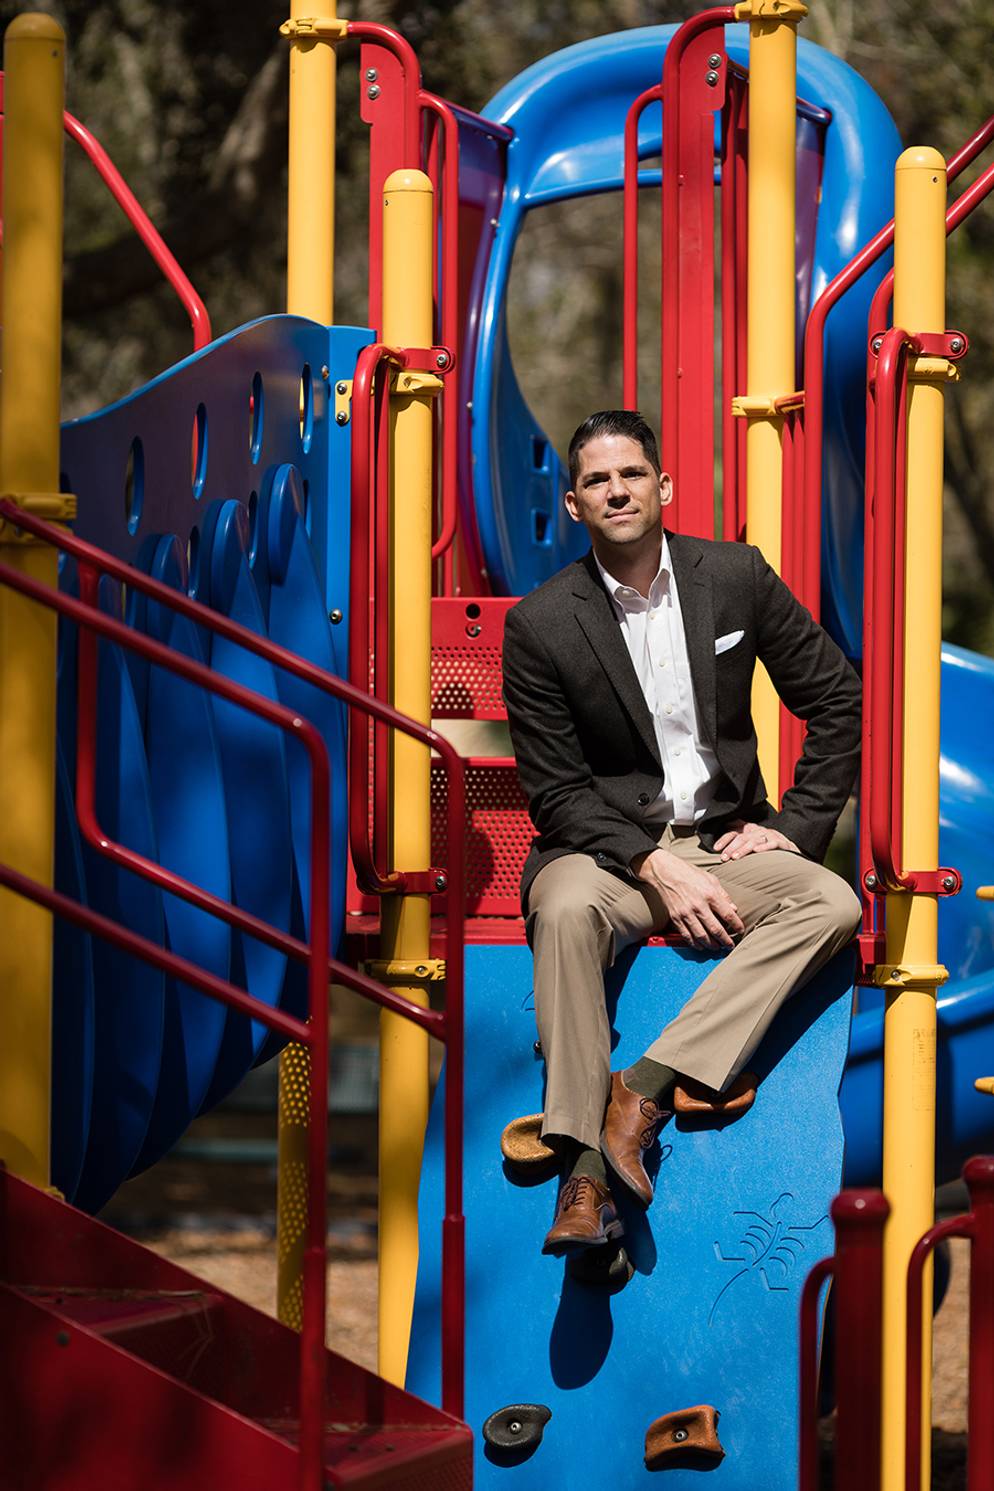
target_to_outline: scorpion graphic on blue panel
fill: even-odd
[[[742,1251],[738,1254],[724,1254],[718,1241],[714,1243],[715,1256],[722,1262],[743,1265],[724,1284],[715,1298],[708,1316],[708,1326],[713,1323],[720,1302],[729,1289],[740,1279],[757,1274],[770,1292],[786,1291],[789,1287],[788,1278],[798,1260],[805,1251],[807,1239],[801,1234],[812,1234],[828,1220],[825,1214],[811,1224],[789,1223],[784,1219],[790,1202],[794,1200],[792,1192],[784,1192],[769,1206],[767,1215],[752,1210],[736,1210],[732,1215],[746,1220],[746,1227],[739,1244]]]

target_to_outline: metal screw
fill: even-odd
[[[684,1428],[679,1428],[674,1430],[673,1437],[674,1441],[679,1442],[683,1442],[689,1438],[689,1431]]]
[[[440,368],[444,368],[448,365],[449,357],[446,352],[440,352],[436,358],[436,365]]]
[[[497,229],[499,221],[498,218],[490,218],[490,226]]]
[[[336,393],[340,395],[346,395],[348,386],[346,381],[338,381],[336,384]]]
[[[365,77],[368,82],[375,82],[378,76],[376,68],[370,67],[365,71]]]
[[[882,346],[883,336],[878,336],[873,338],[871,345],[874,353],[879,353]]]
[[[70,1343],[70,1337],[67,1331],[62,1330],[57,1333],[55,1339],[57,1345],[61,1347],[67,1347]]]
[[[705,80],[708,86],[714,87],[719,82],[719,73],[712,69],[705,74]]]
[[[963,338],[957,336],[950,339],[950,349],[952,353],[959,353],[963,350],[964,344]]]
[[[943,877],[942,883],[943,888],[947,891],[951,891],[954,889],[956,882],[954,876],[948,875]]]
[[[434,881],[436,891],[444,891],[447,887],[447,877],[443,874],[439,874]]]
[[[346,411],[340,410],[336,415],[336,421],[339,426],[343,426],[347,423],[349,417]]]
[[[334,625],[340,624],[343,619],[343,611],[338,608],[334,608],[329,613],[329,621]]]
[[[522,1430],[522,1425],[519,1421],[513,1420],[508,1425],[508,1432],[512,1434],[519,1434]]]
[[[543,1054],[540,1040],[535,1040],[533,1044],[533,1050],[536,1055],[540,1056]]]
[[[472,624],[466,626],[466,635],[471,638],[475,638],[481,634],[482,628],[479,624]]]
[[[720,67],[722,60],[721,54],[713,53],[708,57],[708,68],[715,69]]]
[[[419,976],[423,976],[427,973],[427,969],[426,965],[421,964],[416,966],[416,972]]]
[[[872,890],[876,888],[877,884],[877,878],[875,874],[870,873],[866,875],[864,883],[867,889]]]
[[[374,100],[379,97],[381,90],[379,85],[374,83],[367,90],[367,99]]]
[[[330,369],[327,364],[321,366],[320,372],[322,379],[326,381],[330,378]]]

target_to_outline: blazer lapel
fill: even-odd
[[[653,721],[631,660],[613,605],[601,582],[592,553],[588,553],[576,567],[576,577],[573,589],[579,603],[575,607],[576,618],[619,698],[631,717],[653,758],[661,765]]]
[[[716,750],[717,727],[716,714],[716,684],[714,643],[715,635],[711,576],[704,560],[705,549],[691,536],[667,533],[671,559],[677,587],[700,726],[709,745]]]

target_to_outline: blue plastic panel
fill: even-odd
[[[851,958],[844,954],[783,1009],[753,1062],[763,1079],[755,1107],[735,1124],[695,1130],[672,1121],[662,1130],[655,1200],[648,1212],[626,1207],[627,1244],[637,1272],[624,1290],[614,1295],[568,1278],[563,1261],[539,1255],[554,1209],[557,1183],[518,1184],[499,1155],[500,1132],[510,1118],[542,1108],[543,1066],[535,1055],[530,954],[526,946],[467,948],[465,1207],[467,1222],[467,1419],[478,1438],[474,1485],[554,1491],[604,1491],[606,1454],[610,1456],[610,1483],[629,1490],[653,1482],[642,1466],[644,1432],[658,1415],[704,1402],[720,1409],[719,1435],[727,1456],[707,1484],[730,1491],[794,1491],[796,1461],[782,1449],[796,1417],[799,1292],[810,1265],[833,1247],[827,1208],[840,1183],[842,1134],[837,1095],[849,1031]],[[708,965],[701,955],[651,947],[625,959],[612,976],[617,1067],[633,1061],[695,989]],[[442,1088],[432,1107],[420,1208],[420,1266],[407,1388],[439,1400],[439,1243],[442,1208]],[[492,1411],[515,1402],[545,1403],[553,1412],[542,1443],[530,1458],[512,1466],[491,1461],[478,1431]],[[700,1484],[700,1472],[668,1471],[666,1486],[685,1491]]]

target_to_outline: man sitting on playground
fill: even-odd
[[[604,1164],[647,1206],[653,1191],[642,1158],[671,1107],[674,1084],[703,1086],[719,1104],[748,1082],[733,1085],[785,999],[849,941],[859,921],[860,905],[848,884],[820,864],[856,776],[860,734],[860,682],[841,652],[752,545],[675,535],[662,529],[662,510],[673,498],[672,478],[662,471],[654,433],[635,411],[591,414],[570,440],[567,510],[589,533],[592,550],[523,599],[506,617],[503,685],[518,769],[537,832],[523,872],[522,893],[533,956],[536,1017],[548,1075],[542,1136],[563,1156],[564,1180],[543,1252],[557,1255],[603,1244],[621,1231]],[[692,947],[727,953],[640,1060],[612,1075],[603,972],[625,947],[663,930],[680,934]],[[808,723],[803,753],[778,812],[766,797],[750,710],[754,665],[759,658],[787,707]]]

